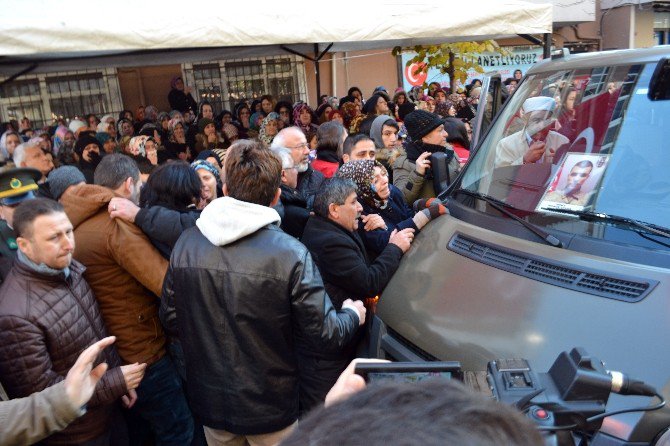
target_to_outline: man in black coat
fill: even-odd
[[[369,262],[364,245],[357,231],[362,208],[357,199],[356,186],[351,180],[335,177],[325,181],[315,198],[314,207],[315,215],[309,218],[301,240],[310,251],[318,266],[328,293],[337,309],[346,298],[360,301],[377,296],[381,293],[397,269],[402,256],[409,248],[414,235],[414,229],[410,228],[393,232],[386,247],[373,262]],[[301,372],[305,377],[301,377],[301,409],[303,413],[323,402],[327,393],[355,354],[356,345],[363,333],[359,331],[358,338],[348,345],[348,349],[338,352],[326,352],[309,349],[299,350]]]
[[[259,142],[240,140],[228,150],[225,165],[224,197],[212,201],[202,212],[194,227],[185,231],[174,248],[163,286],[163,298],[176,304],[176,318],[172,319],[184,350],[188,395],[193,413],[204,425],[208,444],[231,444],[235,440],[252,444],[277,444],[293,430],[298,416],[298,379],[297,348],[335,352],[344,349],[366,318],[363,303],[346,300],[336,309],[326,293],[317,269],[308,251],[301,243],[278,228],[279,215],[272,207],[279,200],[281,162]]]
[[[281,191],[280,201],[275,208],[281,217],[281,229],[298,239],[301,238],[310,213],[307,209],[307,203],[303,195],[296,189],[298,173],[289,149],[275,147],[272,149],[282,162]]]
[[[311,211],[313,206],[314,198],[325,178],[322,173],[312,168],[309,159],[310,148],[304,133],[297,127],[288,127],[281,130],[275,137],[272,142],[271,149],[285,148],[291,151],[291,155],[294,161],[294,165],[298,173],[296,190],[300,192],[307,202],[307,209]]]

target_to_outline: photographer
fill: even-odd
[[[421,382],[400,384],[392,382],[372,385],[366,388],[363,378],[354,374],[355,360],[342,374],[327,396],[325,407],[315,410],[302,420],[293,434],[280,444],[284,446],[301,445],[343,445],[364,444],[368,446],[375,446],[420,444],[425,446],[452,445],[469,446],[493,444],[519,446],[535,446],[544,444],[540,434],[532,423],[511,407],[474,393],[455,381],[440,379],[429,379]]]

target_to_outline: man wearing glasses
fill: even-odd
[[[302,195],[306,201],[308,210],[311,210],[315,196],[325,178],[322,173],[313,169],[310,164],[309,154],[310,150],[308,143],[304,134],[298,127],[289,127],[280,131],[273,140],[271,148],[274,149],[285,148],[290,150],[298,175],[296,188]]]

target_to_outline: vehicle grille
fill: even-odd
[[[600,271],[591,270],[575,265],[568,265],[548,259],[522,253],[479,240],[463,236],[462,234],[455,234],[450,241],[447,248],[452,251],[479,262],[532,279],[557,286],[603,297],[630,302],[637,302],[641,300],[657,285],[657,281],[618,276]]]

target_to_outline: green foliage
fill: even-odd
[[[508,55],[507,51],[499,46],[496,41],[490,40],[479,42],[460,42],[436,45],[423,46],[419,45],[412,48],[417,55],[406,63],[408,66],[415,62],[419,67],[416,71],[427,70],[430,68],[438,68],[440,72],[449,76],[452,90],[454,90],[458,82],[465,83],[467,76],[467,72],[473,70],[480,73],[484,73],[484,70],[473,56],[475,53],[492,52],[496,52],[504,55]],[[396,56],[402,52],[402,48],[396,46],[391,53]]]

